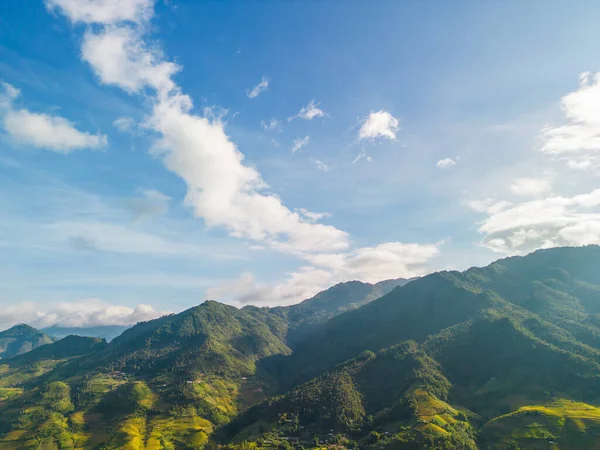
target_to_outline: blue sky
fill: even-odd
[[[0,200],[0,326],[26,321],[40,326],[129,323],[181,310],[211,298],[237,305],[295,303],[337,282],[353,279],[371,281],[486,264],[500,257],[558,245],[600,243],[600,193],[598,183],[600,139],[599,29],[596,22],[600,8],[596,2],[340,2],[257,2],[170,0],[7,0],[0,3],[0,184],[4,194]]]

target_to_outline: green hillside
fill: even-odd
[[[524,257],[506,258],[483,268],[474,268],[464,272],[438,272],[414,281],[359,309],[337,316],[323,325],[298,346],[288,365],[293,371],[288,378],[301,373],[300,380],[314,375],[365,350],[377,351],[405,339],[422,340],[446,328],[466,321],[488,308],[513,308],[518,307],[558,326],[572,338],[594,347],[600,347],[598,313],[600,297],[600,249],[597,245],[580,248],[560,248],[538,251]]]
[[[101,339],[71,336],[0,362],[0,449],[194,449],[223,447],[241,450],[254,448],[449,449],[591,449],[600,446],[600,247],[545,249],[524,257],[505,258],[483,268],[432,274],[391,290],[393,282],[380,286],[354,282],[338,285],[297,306],[270,308],[247,307],[240,309],[210,301],[184,312],[137,324],[109,343]],[[375,300],[379,288],[389,293]]]
[[[440,448],[476,448],[473,430],[465,414],[446,403],[451,386],[441,371],[440,366],[423,352],[415,342],[409,341],[379,353],[367,352],[324,375],[296,388],[285,395],[265,402],[250,409],[222,430],[222,439],[237,442],[248,440],[255,441],[297,439],[304,445],[310,445],[316,438],[325,443],[344,442],[354,442],[351,446],[411,448],[408,443],[420,442]]]
[[[18,324],[7,330],[0,332],[0,359],[5,359],[25,353],[42,345],[48,344],[53,342],[52,338],[46,334],[34,328],[24,324]]]
[[[319,293],[313,297],[295,305],[270,308],[259,308],[248,306],[244,308],[253,312],[265,315],[278,317],[284,321],[286,326],[285,338],[289,346],[294,347],[313,332],[317,326],[326,322],[330,319],[343,313],[363,306],[387,294],[397,287],[405,285],[412,280],[398,279],[387,280],[374,284],[355,281],[340,283],[326,290]]]
[[[255,364],[257,360],[276,354],[289,354],[290,350],[277,334],[276,324],[266,323],[247,311],[208,300],[201,305],[178,314],[139,324],[127,330],[120,336],[114,339],[111,344],[111,364],[116,369],[138,374],[152,375],[170,372],[175,372],[188,377],[193,377],[200,374],[212,374],[230,377],[253,374],[256,369]]]

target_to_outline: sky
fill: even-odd
[[[468,2],[357,1],[31,0],[3,0],[0,9],[0,329],[23,321],[39,327],[129,324],[179,311],[212,299],[238,306],[249,304],[269,306],[297,303],[336,283],[356,279],[367,282],[484,265],[505,256],[526,254],[542,247],[600,244],[600,29],[597,25],[600,3],[591,1]]]

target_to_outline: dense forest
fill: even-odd
[[[502,259],[485,267],[459,272],[439,272],[414,280],[390,280],[376,284],[356,282],[341,283],[299,304],[285,307],[234,307],[210,301],[180,313],[137,324],[109,342],[100,338],[68,336],[56,341],[38,330],[21,324],[0,334],[0,449],[177,449],[226,448],[246,450],[255,448],[444,449],[600,449],[600,246],[541,250],[526,256]]]

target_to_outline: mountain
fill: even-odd
[[[268,308],[258,308],[251,306],[245,308],[256,311],[260,309],[264,312],[280,317],[286,322],[288,328],[286,338],[289,346],[293,347],[305,337],[310,334],[315,327],[340,314],[360,307],[390,292],[395,288],[404,285],[413,280],[400,278],[387,280],[374,284],[355,281],[340,283],[328,289],[317,294],[313,297],[291,306]]]
[[[61,339],[70,335],[75,335],[85,337],[95,337],[104,339],[110,341],[132,326],[108,325],[106,326],[84,327],[67,327],[53,326],[42,329],[42,331],[54,339]]]
[[[328,373],[296,388],[285,395],[252,407],[222,430],[221,435],[234,442],[263,440],[266,429],[270,440],[282,435],[303,439],[319,436],[326,442],[344,443],[353,447],[378,447],[393,433],[396,447],[401,448],[404,442],[419,442],[427,448],[455,448],[476,449],[473,427],[469,424],[466,414],[446,403],[452,385],[444,376],[438,363],[431,358],[413,341],[408,341],[376,354],[372,352],[365,352]],[[453,434],[446,432],[437,424],[452,425]],[[351,442],[340,437],[350,434],[359,440]],[[402,425],[401,432],[397,434],[399,421]]]
[[[299,380],[308,378],[365,350],[377,351],[406,339],[421,340],[446,328],[466,321],[488,308],[521,308],[561,327],[582,342],[595,347],[600,346],[598,330],[600,306],[600,246],[590,246],[581,248],[557,248],[535,252],[525,257],[504,258],[484,268],[473,268],[463,272],[438,272],[416,280],[363,307],[338,316],[322,325],[295,349],[295,354],[287,364]]]
[[[45,333],[25,324],[18,324],[7,330],[0,332],[0,359],[4,359],[25,353],[33,349],[46,344],[52,343],[53,339]]]
[[[93,353],[106,349],[108,345],[104,339],[87,337],[73,336],[68,336],[50,344],[38,347],[28,352],[6,360],[5,363],[10,366],[21,365],[25,363],[36,362],[47,360],[63,360]]]
[[[274,324],[265,323],[244,309],[239,309],[212,301],[207,301],[201,305],[175,315],[166,316],[149,322],[139,324],[127,330],[111,343],[115,367],[134,373],[152,373],[177,372],[185,376],[194,377],[200,373],[233,376],[249,375],[255,373],[255,364],[257,360],[276,354],[287,354],[291,351],[279,338]]]
[[[224,448],[237,450],[332,446],[350,449],[481,449],[596,448],[600,439],[600,246],[541,250],[523,257],[504,258],[485,267],[435,273],[392,288],[394,282],[378,285],[354,282],[339,284],[296,306],[269,308],[245,307],[241,309],[209,301],[184,312],[137,324],[109,343],[98,339],[71,336],[0,363],[0,449],[42,448],[123,449],[177,449]]]

